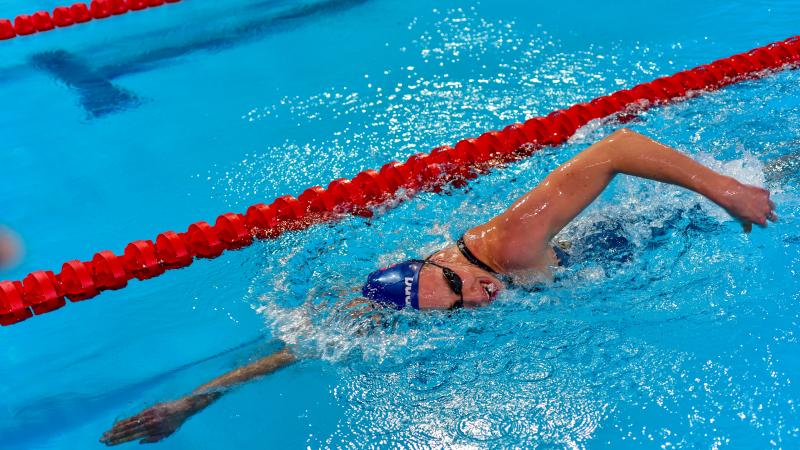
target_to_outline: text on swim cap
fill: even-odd
[[[411,302],[411,290],[413,283],[413,277],[406,277],[404,278],[405,282],[405,303],[408,304]]]

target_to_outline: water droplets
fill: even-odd
[[[499,440],[511,433],[514,422],[510,421],[504,414],[479,414],[464,417],[459,420],[458,429],[459,434],[471,441],[483,443]]]
[[[777,245],[767,233],[744,238],[717,206],[681,189],[620,176],[608,192],[558,237],[576,244],[570,251],[587,258],[561,272],[543,291],[512,289],[489,308],[442,314],[393,313],[378,326],[344,320],[329,307],[339,298],[358,295],[325,293],[359,285],[367,272],[405,258],[422,257],[450,243],[470,227],[493,216],[532,187],[551,170],[619,125],[596,121],[581,129],[566,145],[475,179],[466,190],[452,189],[447,195],[425,194],[367,220],[358,218],[286,236],[261,248],[270,264],[254,282],[261,311],[274,335],[315,358],[331,361],[341,377],[334,394],[345,410],[334,433],[325,442],[329,447],[396,442],[412,447],[466,447],[587,448],[602,426],[609,443],[644,442],[666,448],[710,447],[738,433],[763,443],[792,434],[783,404],[795,393],[768,345],[785,345],[796,333],[787,325],[779,332],[768,326],[775,317],[795,317],[796,298],[770,298],[763,272],[793,289],[797,283],[781,274],[800,271],[794,247],[800,235],[793,220],[800,203],[790,188],[783,193],[791,214]],[[258,152],[222,178],[233,202],[256,193],[262,196],[354,173],[356,167],[372,166],[578,101],[663,72],[658,50],[642,46],[626,50],[639,64],[627,64],[616,49],[592,48],[566,55],[544,29],[534,36],[521,36],[509,22],[489,22],[470,10],[444,10],[433,27],[412,23],[405,56],[359,80],[358,88],[329,86],[310,98],[288,98],[259,118],[258,107],[244,115],[253,121],[305,120],[320,126],[315,137]],[[776,100],[797,92],[797,74],[788,73],[776,80],[753,83],[647,112],[626,125],[686,151],[710,166],[752,183],[792,183],[792,161],[775,162],[771,179],[763,176],[764,159],[797,152],[797,112]],[[605,252],[598,243],[621,237],[625,243]],[[762,248],[771,248],[780,265],[765,259]],[[299,168],[297,174],[283,174],[290,164]],[[282,186],[271,176],[280,172]]]

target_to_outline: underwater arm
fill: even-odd
[[[157,442],[175,432],[188,418],[204,409],[227,392],[230,388],[253,379],[273,372],[296,361],[295,357],[288,348],[284,349],[227,373],[195,389],[191,394],[178,400],[155,405],[130,418],[118,421],[110,430],[103,434],[100,441],[108,445],[115,445],[139,439],[141,444]]]
[[[725,209],[748,229],[750,224],[766,225],[767,219],[775,221],[774,205],[769,199],[769,192],[761,188],[743,184],[732,178],[715,172],[676,150],[633,131],[622,129],[591,146],[554,170],[535,188],[519,199],[507,210],[487,223],[470,231],[474,234],[494,233],[500,237],[496,242],[502,242],[502,248],[494,250],[500,255],[501,265],[511,268],[525,266],[526,260],[518,249],[544,250],[555,235],[595,199],[618,173],[626,174],[681,186],[705,196]]]
[[[205,395],[208,393],[218,392],[256,378],[273,372],[296,361],[296,356],[285,346],[282,350],[267,356],[245,366],[238,368],[219,377],[199,387],[193,391],[192,395]]]

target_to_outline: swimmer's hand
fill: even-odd
[[[778,217],[775,213],[775,204],[770,199],[770,192],[766,189],[751,185],[741,183],[733,179],[729,179],[724,187],[721,188],[717,203],[725,209],[735,218],[741,222],[745,233],[749,233],[752,229],[754,223],[763,227],[767,226],[768,220],[773,222],[777,221]]]
[[[140,443],[155,443],[171,435],[190,417],[210,404],[212,400],[205,395],[193,395],[174,401],[157,404],[132,417],[116,422],[112,428],[103,434],[99,441],[109,446],[116,445],[136,440]]]
[[[194,390],[192,394],[175,401],[160,403],[143,411],[135,416],[119,421],[101,437],[100,442],[110,446],[136,440],[142,443],[152,443],[157,442],[171,435],[190,417],[208,406],[223,395],[234,386],[264,375],[271,373],[296,361],[296,357],[288,348],[284,348],[245,366],[238,368],[220,376]]]

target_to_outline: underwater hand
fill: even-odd
[[[720,203],[730,214],[741,222],[745,233],[751,232],[753,223],[766,227],[768,220],[775,222],[778,218],[774,211],[775,205],[770,199],[770,193],[767,189],[736,182],[725,188],[722,194]]]
[[[110,430],[104,433],[99,441],[108,445],[116,445],[135,440],[140,440],[140,443],[152,443],[157,442],[169,436],[177,430],[187,419],[205,406],[202,402],[198,402],[192,397],[186,397],[175,401],[157,404],[132,417],[116,422]]]

